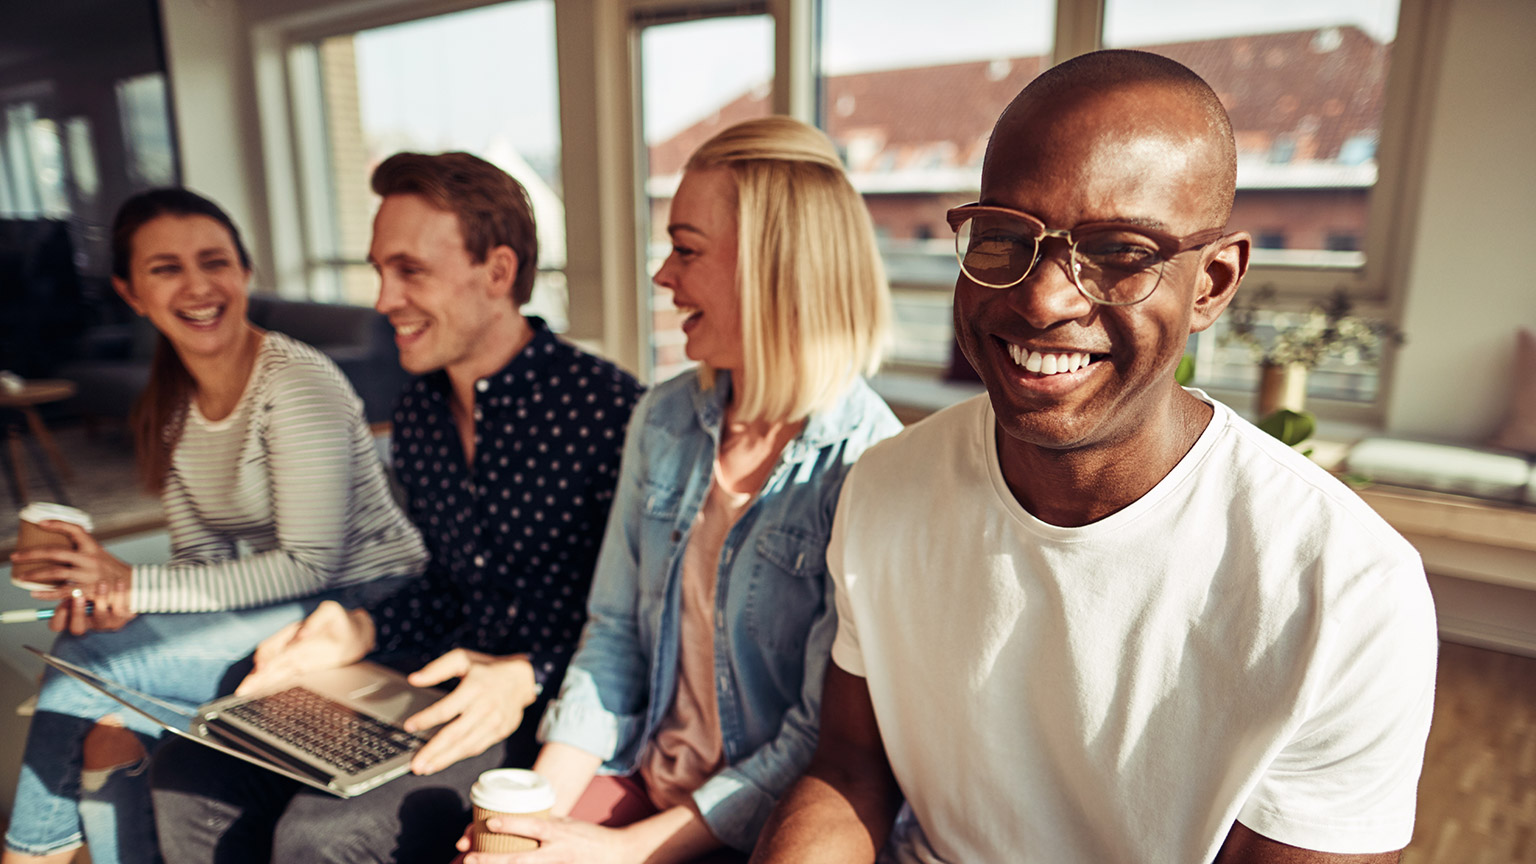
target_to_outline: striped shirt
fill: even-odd
[[[133,566],[130,603],[136,612],[192,612],[247,608],[299,597],[384,576],[420,573],[428,557],[419,533],[394,502],[357,395],[335,364],[316,349],[278,333],[265,334],[251,376],[235,409],[219,422],[205,419],[193,401],[185,410],[181,436],[173,453],[162,498],[173,552],[168,564]]]

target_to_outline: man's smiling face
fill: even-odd
[[[494,289],[489,263],[476,263],[467,249],[457,215],[437,208],[419,195],[387,195],[376,214],[369,259],[380,274],[381,284],[376,309],[387,316],[394,327],[401,366],[413,375],[474,364],[478,352],[499,350],[483,337],[503,306],[510,310],[510,298]]]
[[[1185,349],[1188,335],[1211,322],[1192,313],[1203,276],[1204,250],[1191,250],[1176,256],[1159,270],[1131,278],[1161,279],[1148,298],[1135,305],[1116,307],[1093,304],[1073,284],[1068,249],[1060,239],[1048,239],[1041,245],[1041,256],[1024,282],[1004,290],[981,286],[962,275],[957,280],[954,311],[959,346],[986,384],[1001,430],[1016,443],[1058,450],[1110,445],[1129,439],[1153,417],[1174,386],[1171,373]],[[982,172],[981,203],[1030,213],[1051,228],[1069,228],[1089,222],[1130,222],[1180,236],[1219,226],[1224,216],[1209,194],[1218,156],[1207,142],[1208,120],[1162,86],[1138,84],[1104,92],[1077,90],[1052,100],[1020,100],[1000,120]]]

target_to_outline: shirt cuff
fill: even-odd
[[[702,817],[712,833],[725,844],[744,852],[750,852],[778,799],[733,768],[726,768],[705,782],[693,795],[693,799]]]
[[[625,752],[638,737],[643,725],[643,714],[619,714],[606,710],[597,698],[586,673],[579,669],[570,669],[563,684],[559,698],[551,701],[542,718],[537,737],[543,743],[563,743],[599,757],[606,763],[624,763]],[[620,769],[628,771],[630,766],[624,765]]]

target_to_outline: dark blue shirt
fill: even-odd
[[[458,646],[500,656],[527,652],[541,687],[557,688],[584,625],[588,590],[614,492],[627,422],[642,388],[628,373],[555,337],[540,319],[529,317],[534,337],[500,372],[476,382],[474,458],[469,467],[451,411],[451,386],[441,370],[412,380],[393,414],[392,467],[405,495],[407,513],[421,531],[431,558],[426,573],[396,594],[369,607],[377,630],[376,652],[398,667],[418,666]]]

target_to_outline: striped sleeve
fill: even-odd
[[[233,513],[215,513],[203,506],[200,518],[237,519],[241,511],[270,513],[270,523],[252,527],[246,539],[257,551],[243,557],[212,561],[200,550],[208,546],[201,538],[185,548],[173,541],[173,561],[163,566],[138,566],[133,569],[130,601],[135,612],[202,611],[245,608],[313,594],[333,584],[331,576],[346,562],[349,542],[347,521],[355,493],[380,490],[379,484],[365,484],[354,468],[353,425],[361,422],[354,405],[357,399],[338,371],[291,356],[277,358],[252,385],[248,410],[253,411],[243,448],[218,455],[231,464],[203,467],[202,475],[226,476],[236,488],[209,495]],[[259,473],[244,489],[236,478],[252,457],[265,459],[265,483]],[[184,502],[167,498],[167,510],[179,510]],[[188,527],[184,534],[194,539],[200,532]],[[269,508],[260,498],[270,496]]]

